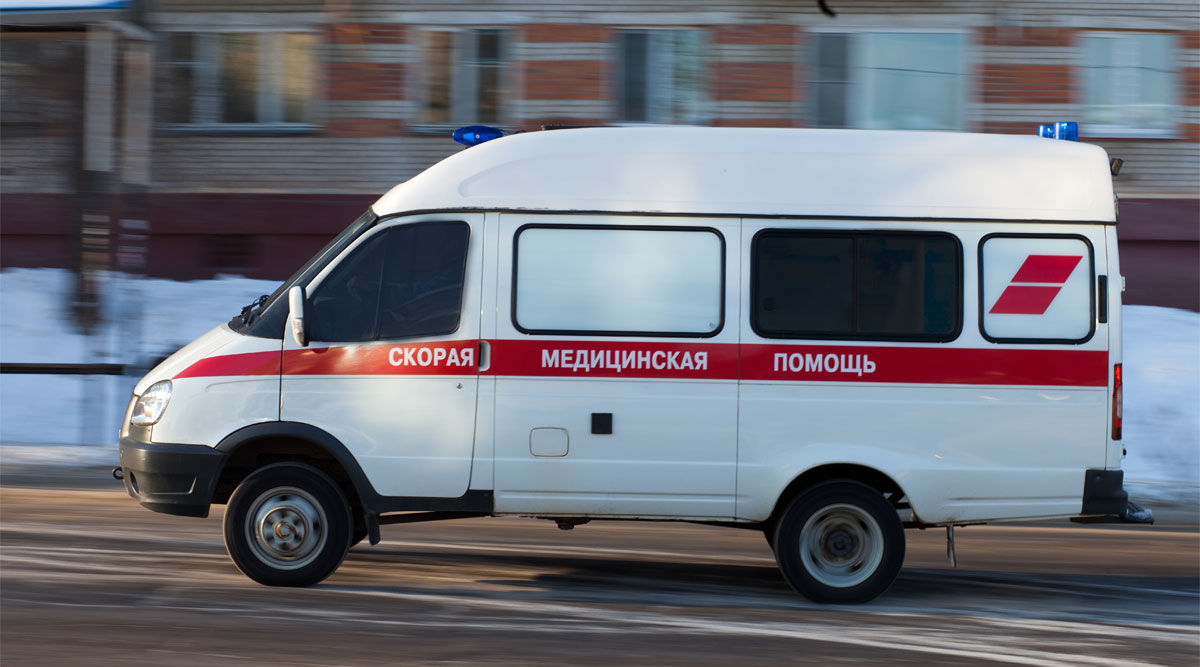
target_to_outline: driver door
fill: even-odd
[[[309,341],[304,348],[285,336],[281,384],[281,420],[307,423],[333,435],[353,454],[377,492],[385,496],[460,497],[470,484],[478,385],[479,313],[483,215],[458,215],[453,218],[427,216],[377,228],[359,239],[306,287],[305,318]]]

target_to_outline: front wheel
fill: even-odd
[[[902,523],[893,507],[874,489],[856,482],[837,481],[822,484],[804,492],[789,505],[777,525],[773,544],[778,564],[784,577],[793,588],[815,602],[860,603],[869,601],[886,591],[894,581],[904,560],[905,542]]]
[[[281,586],[306,586],[322,581],[340,565],[350,546],[352,524],[348,502],[339,487],[325,474],[313,467],[298,463],[278,463],[256,470],[239,485],[230,498],[224,517],[224,534],[227,551],[239,570],[258,583]]]

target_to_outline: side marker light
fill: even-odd
[[[1113,371],[1112,417],[1112,423],[1111,436],[1112,440],[1121,440],[1122,436],[1122,417],[1123,397],[1122,364],[1114,364]]]

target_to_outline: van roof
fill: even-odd
[[[373,205],[377,214],[440,210],[494,210],[760,216],[1116,222],[1107,153],[1097,146],[1030,136],[904,131],[643,126],[554,130],[513,134],[458,152],[391,190]]]

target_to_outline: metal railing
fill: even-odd
[[[53,375],[125,375],[127,365],[106,363],[0,363],[0,374],[30,374]]]

